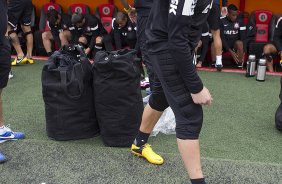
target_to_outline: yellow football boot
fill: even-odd
[[[152,149],[150,144],[146,144],[140,147],[139,147],[134,144],[132,144],[131,148],[131,152],[135,155],[143,157],[149,162],[153,164],[155,164],[160,165],[164,163],[164,161],[162,157],[154,152]]]
[[[26,62],[23,60],[27,59],[23,56],[21,57],[16,57],[11,64],[13,66],[15,66],[21,63],[22,63]]]
[[[34,62],[32,58],[29,58],[25,57],[23,61],[22,62],[22,63],[29,64],[33,64]]]

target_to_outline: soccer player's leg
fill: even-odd
[[[268,44],[266,44],[263,49],[263,55],[265,58],[267,62],[266,64],[267,64],[268,71],[272,72],[274,71],[273,66],[273,55],[277,54],[278,51],[277,50],[274,44],[270,43]]]
[[[52,55],[52,43],[53,37],[51,31],[46,31],[42,33],[42,41],[47,54],[49,57]]]
[[[0,143],[2,143],[9,140],[15,140],[22,139],[24,138],[24,134],[20,132],[14,132],[8,127],[4,125],[3,119],[2,96],[1,98],[2,89],[6,87],[8,82],[9,73],[11,68],[10,59],[11,59],[10,50],[10,44],[9,44],[7,39],[5,39],[3,40],[3,44],[0,48]]]
[[[26,41],[27,52],[26,57],[24,61],[24,62],[29,64],[33,64],[34,62],[32,58],[33,46],[33,33],[31,29],[31,21],[33,8],[32,1],[30,0],[25,0],[23,3],[23,5],[25,8],[22,14],[21,21],[21,27],[24,33],[24,34]]]
[[[143,113],[142,120],[138,134],[134,141],[131,148],[131,152],[137,156],[141,156],[148,160],[150,163],[159,165],[164,163],[164,159],[153,150],[150,144],[147,143],[148,141],[149,136],[153,129],[163,112],[168,106],[165,95],[164,95],[160,81],[159,81],[157,76],[155,76],[154,81],[154,85],[152,93],[149,99],[149,103],[145,108]]]
[[[12,63],[13,66],[18,64],[22,62],[24,59],[24,54],[20,44],[20,42],[16,30],[17,32],[17,28],[19,21],[20,20],[21,20],[22,13],[24,9],[25,8],[21,6],[20,1],[10,1],[8,4],[8,26],[6,36],[8,36],[17,54],[17,56]]]

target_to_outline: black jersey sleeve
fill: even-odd
[[[277,22],[275,29],[274,38],[274,42],[278,52],[281,52],[282,50],[281,40],[282,32],[282,17],[280,17]]]
[[[241,30],[239,32],[240,40],[243,41],[246,39],[246,25],[244,23],[243,19],[240,19],[239,22],[239,26],[240,26],[239,30]]]
[[[195,0],[179,0],[177,5],[177,1],[171,1],[169,10],[168,23],[168,38],[169,50],[176,64],[183,79],[185,84],[191,93],[195,94],[199,92],[203,89],[203,84],[201,80],[196,71],[193,61],[192,56],[194,53],[193,51],[201,36],[202,28],[203,25],[206,21],[209,11],[211,7],[211,0],[204,0],[196,2]]]

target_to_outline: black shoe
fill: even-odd
[[[215,68],[218,70],[216,71],[221,71],[223,67],[223,65],[221,64],[217,65],[216,63]]]

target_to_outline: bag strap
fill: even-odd
[[[67,70],[61,70],[60,72],[61,82],[61,86],[64,91],[69,98],[74,99],[79,99],[81,97],[84,90],[83,77],[83,69],[81,65],[82,64],[76,64],[73,66],[73,70],[71,72],[71,79],[69,83],[67,81]],[[78,85],[79,90],[79,94],[77,95],[72,95],[69,93],[67,88],[69,84],[74,83],[72,82],[76,82]]]

